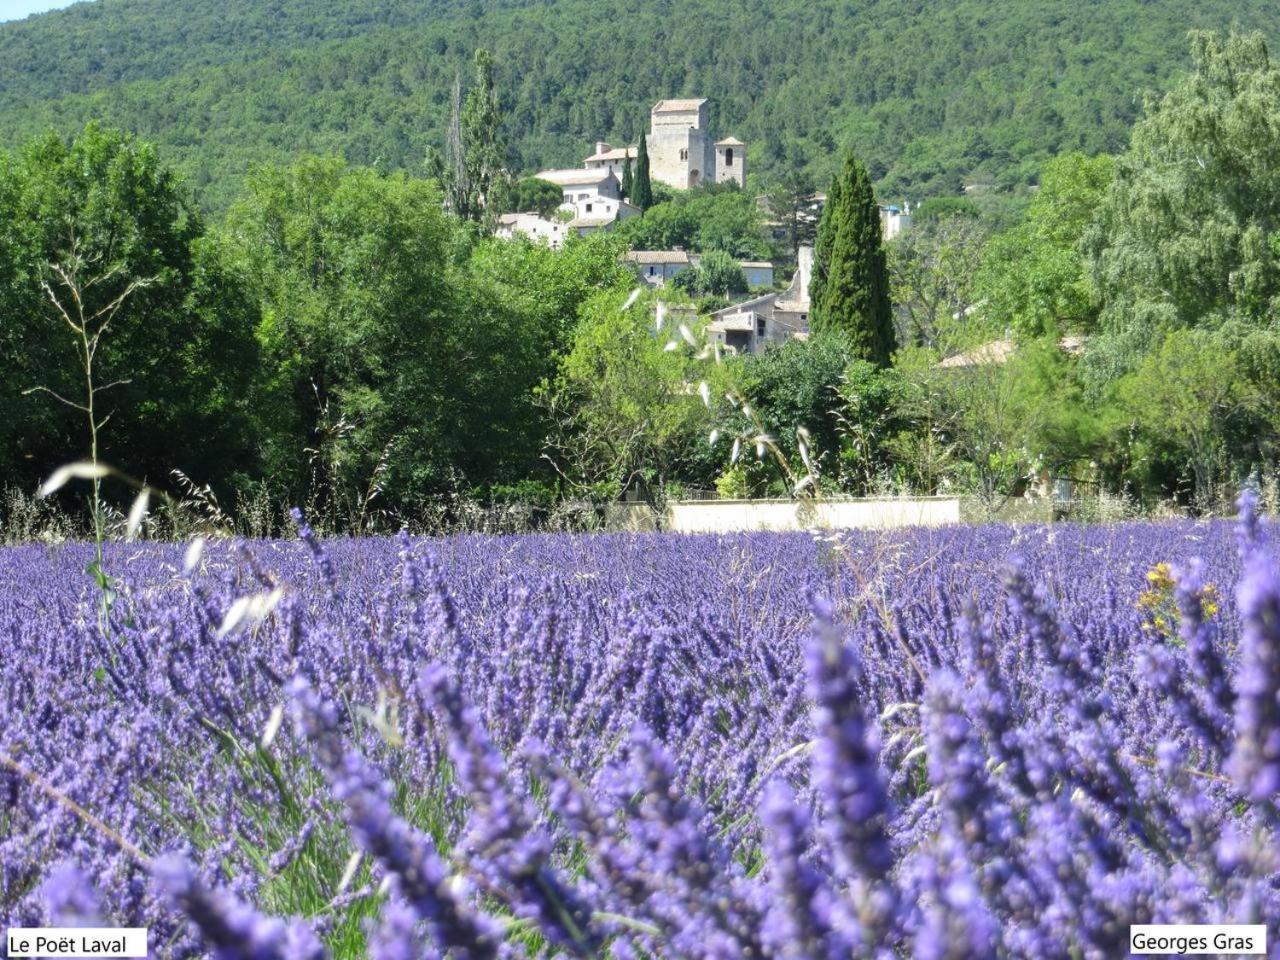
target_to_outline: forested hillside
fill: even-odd
[[[306,151],[337,153],[354,162],[420,171],[428,148],[442,143],[453,81],[480,44],[494,51],[515,167],[577,162],[589,140],[628,140],[644,129],[649,105],[660,97],[697,94],[713,98],[718,129],[748,140],[755,173],[762,181],[801,165],[821,179],[834,172],[839,146],[851,146],[864,157],[882,193],[914,197],[955,192],[971,179],[1009,185],[1030,182],[1044,159],[1062,151],[1113,152],[1123,148],[1144,96],[1187,65],[1185,32],[1191,27],[1276,27],[1280,10],[1237,0],[1048,0],[1041,2],[882,0],[646,0],[611,10],[592,0],[287,0],[102,0],[0,27],[0,146],[10,147],[48,128],[71,134],[92,117],[155,140],[208,206],[221,209],[238,193],[245,171],[259,161],[284,161]]]

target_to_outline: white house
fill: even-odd
[[[494,234],[499,238],[510,240],[515,238],[517,234],[524,235],[534,242],[544,242],[554,250],[562,247],[570,225],[563,221],[544,218],[537,213],[524,212],[499,215]]]
[[[684,269],[699,267],[701,259],[700,255],[688,253],[682,250],[657,251],[634,250],[624,254],[623,259],[635,266],[640,276],[652,286],[664,286]],[[773,264],[767,261],[738,261],[750,288],[769,287],[773,285]]]
[[[625,201],[595,194],[585,199],[576,200],[571,204],[563,204],[560,209],[572,211],[573,216],[567,227],[582,236],[601,230],[610,230],[618,222],[642,214],[638,208]]]
[[[638,149],[634,147],[613,148],[606,142],[597,140],[595,153],[584,160],[584,167],[593,170],[607,169],[613,172],[620,180],[623,175],[625,163],[628,158],[632,161],[633,171]]]
[[[591,200],[596,197],[611,199],[617,201],[622,199],[620,181],[611,169],[607,168],[546,170],[537,173],[536,177],[559,186],[563,193],[563,202],[569,205]]]

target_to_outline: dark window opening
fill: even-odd
[[[726,160],[726,167],[732,167],[734,163],[734,152],[732,147],[728,147],[725,154]]]

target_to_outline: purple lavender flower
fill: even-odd
[[[1246,797],[1256,802],[1265,802],[1273,809],[1280,786],[1280,576],[1273,560],[1260,550],[1250,557],[1238,591],[1238,604],[1243,625],[1242,651],[1235,713],[1237,739],[1228,770]]]
[[[869,942],[876,942],[887,936],[895,919],[897,895],[890,878],[894,859],[888,835],[892,814],[878,762],[878,742],[862,708],[861,665],[834,622],[834,609],[825,601],[814,601],[815,631],[808,649],[808,674],[814,706],[814,725],[817,737],[812,756],[814,783],[825,805],[825,825],[831,841],[838,876],[854,884],[859,918]]]
[[[346,805],[348,823],[358,845],[381,864],[393,880],[393,891],[426,923],[436,941],[460,960],[486,960],[497,956],[498,933],[495,924],[470,909],[429,839],[393,813],[387,797],[390,790],[365,759],[347,747],[339,731],[336,709],[321,698],[301,676],[290,682],[289,693],[298,725],[312,747],[313,754],[329,780],[334,795]]]
[[[445,722],[449,741],[449,752],[461,783],[469,790],[475,811],[461,846],[471,865],[482,873],[490,890],[508,899],[517,916],[535,921],[539,928],[554,944],[579,956],[591,957],[603,943],[591,920],[590,911],[576,891],[559,877],[550,862],[551,847],[543,832],[537,829],[508,782],[504,761],[491,744],[474,708],[467,702],[442,666],[432,665],[425,668],[420,682],[428,699],[436,705]]]
[[[216,960],[323,960],[328,953],[307,927],[298,920],[288,924],[277,918],[264,916],[250,906],[204,884],[188,860],[178,855],[169,855],[156,860],[150,869],[157,887],[194,923]]]
[[[323,580],[332,591],[338,587],[338,579],[330,557],[310,526],[306,523],[301,509],[296,506],[290,509],[290,515],[298,530],[299,536],[307,546],[312,556],[316,566],[320,570]]]
[[[797,803],[794,793],[785,783],[773,781],[765,792],[760,818],[766,831],[764,847],[768,864],[771,897],[761,937],[774,956],[788,960],[843,960],[853,954],[853,944],[838,928],[850,925],[850,918],[842,916],[845,907],[834,894],[825,876],[806,860],[812,841],[808,812]]]

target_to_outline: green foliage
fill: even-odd
[[[473,213],[481,209],[480,205],[493,196],[495,187],[505,175],[505,149],[500,128],[502,119],[495,87],[492,55],[483,47],[476,50],[474,61],[474,78],[472,87],[468,92],[460,114],[460,135],[466,174],[466,181],[473,194],[469,208]]]
[[[669,351],[654,333],[652,294],[640,298],[623,310],[630,297],[622,288],[591,297],[584,305],[571,349],[564,357],[554,380],[543,387],[544,404],[553,422],[548,452],[561,475],[579,487],[607,491],[612,498],[631,488],[653,492],[671,481],[689,477],[688,465],[706,445],[708,413],[690,383],[706,371],[683,350]]]
[[[1228,37],[1197,32],[1192,38],[1193,69],[1161,100],[1148,102],[1144,118],[1135,126],[1129,150],[1117,161],[1114,181],[1101,208],[1098,225],[1091,237],[1092,269],[1102,295],[1101,323],[1115,371],[1132,367],[1144,351],[1156,347],[1167,332],[1186,327],[1217,327],[1230,320],[1255,325],[1270,322],[1280,307],[1280,261],[1277,250],[1280,225],[1280,130],[1274,120],[1280,113],[1280,69],[1270,60],[1262,35],[1232,32]]]
[[[1171,330],[1157,349],[1145,357],[1137,369],[1119,384],[1119,394],[1126,411],[1141,431],[1149,457],[1169,456],[1190,472],[1196,495],[1203,504],[1212,501],[1215,482],[1222,479],[1217,472],[1227,464],[1227,443],[1232,422],[1245,416],[1261,397],[1243,375],[1238,354],[1209,331],[1197,329]]]
[[[819,229],[819,248],[815,251],[814,276],[821,279],[812,307],[812,321],[815,329],[841,330],[848,336],[858,356],[888,367],[895,343],[886,256],[881,241],[880,215],[866,167],[855,155],[849,154],[829,193]]]
[[[774,218],[780,221],[786,233],[786,253],[792,261],[797,257],[799,246],[813,241],[813,229],[802,215],[811,200],[816,188],[812,179],[804,170],[794,170],[786,174],[766,193],[766,199]]]
[[[974,345],[991,332],[991,325],[982,321],[977,290],[977,279],[989,233],[983,223],[965,211],[912,220],[912,226],[888,245],[888,262],[896,312],[898,344],[941,349],[948,354],[955,349]]]
[[[617,230],[632,249],[670,250],[683,249],[695,252],[721,251],[741,259],[768,259],[773,251],[766,237],[759,207],[752,195],[740,190],[714,186],[705,186],[675,194],[671,200],[651,206],[643,217],[634,217],[623,222]]]
[[[532,176],[518,181],[515,185],[505,205],[512,212],[535,212],[546,218],[550,218],[555,214],[563,199],[563,192],[559,186]]]
[[[445,270],[449,230],[436,188],[429,183],[347,166],[336,159],[305,158],[289,169],[259,169],[250,182],[250,196],[235,209],[229,231],[251,276],[264,313],[259,334],[272,376],[271,424],[278,427],[267,451],[271,475],[300,490],[308,478],[298,473],[310,461],[315,490],[328,499],[319,510],[333,509],[332,498],[360,499],[378,464],[395,444],[416,452],[414,458],[394,460],[393,485],[404,491],[443,473],[456,410],[450,408],[457,387],[449,357],[465,331],[449,301]]]
[[[847,367],[856,357],[855,348],[847,338],[838,332],[817,335],[807,340],[791,340],[741,359],[741,385],[743,395],[747,397],[789,461],[796,461],[797,447],[796,429],[801,426],[808,430],[812,438],[810,447],[823,474],[833,471],[841,439],[839,418],[841,381]]]
[[[89,4],[0,27],[0,137],[9,148],[52,127],[67,135],[94,117],[154,140],[215,210],[229,207],[247,170],[264,162],[289,163],[297,152],[339,154],[353,163],[419,172],[427,147],[445,144],[454,77],[469,74],[477,46],[491,50],[517,170],[577,164],[595,138],[631,144],[645,128],[653,101],[685,92],[712,98],[717,129],[748,141],[752,170],[767,184],[800,167],[822,184],[835,172],[844,145],[864,157],[883,195],[914,198],[958,193],[963,183],[982,178],[1001,187],[1029,184],[1045,159],[1059,152],[1112,153],[1124,148],[1142,90],[1159,88],[1183,65],[1187,28],[1224,28],[1237,20],[1246,28],[1276,29],[1275,8],[1233,0],[1116,0],[1094,5],[1058,0],[1014,7],[983,0],[928,5],[906,0],[853,5],[835,0],[750,0],[746,5],[694,0],[675,17],[663,3],[638,4],[623,17],[601,17],[590,0],[530,4],[521,0],[372,0],[343,5],[322,0],[117,2]]]
[[[895,462],[894,442],[911,427],[899,416],[905,388],[901,373],[892,369],[883,369],[864,360],[854,358],[845,368],[838,387],[839,407],[839,476],[843,490],[862,495],[879,492],[886,479],[894,479],[896,487],[909,486],[911,480]]]
[[[1081,250],[1082,239],[1093,221],[1112,178],[1113,160],[1106,156],[1090,158],[1073,152],[1053,159],[1043,169],[1039,189],[1017,226],[995,238],[988,249],[978,281],[978,295],[990,328],[997,331],[1012,330],[1020,336],[1031,338],[1053,333],[1092,332],[1096,321],[1096,296]]]
[[[1020,481],[1032,471],[1037,459],[1032,452],[1044,413],[1043,394],[1030,386],[1037,381],[1027,376],[1028,356],[1020,353],[1006,363],[983,363],[960,369],[937,367],[937,355],[927,350],[912,350],[900,358],[898,369],[904,380],[900,398],[899,416],[916,425],[914,442],[906,445],[901,437],[896,444],[917,477],[976,495],[992,513],[1003,501],[1016,492]]]
[[[939,196],[929,198],[917,205],[911,212],[913,225],[922,225],[958,217],[977,219],[981,216],[981,209],[972,199],[962,196]]]
[[[258,361],[253,332],[255,312],[236,268],[209,238],[186,193],[149,145],[91,125],[70,143],[49,134],[0,161],[0,335],[0,475],[29,488],[51,467],[89,454],[83,414],[55,400],[49,391],[83,404],[85,374],[67,324],[50,297],[51,291],[74,316],[70,291],[56,271],[74,273],[86,316],[98,314],[124,296],[94,357],[98,420],[109,417],[98,454],[103,461],[134,475],[162,484],[174,467],[196,476],[225,476],[253,466],[253,450],[247,425]]]
[[[634,194],[631,198],[631,202],[643,212],[647,212],[654,203],[650,165],[645,135],[641,133],[637,150],[637,161],[632,188]]]
[[[676,287],[693,295],[708,295],[721,297],[745,293],[748,288],[747,278],[738,262],[728,254],[718,250],[713,250],[702,257],[697,267],[684,270],[677,274],[673,282]]]
[[[623,172],[620,184],[620,191],[623,199],[630,201],[634,188],[635,181],[632,166],[630,153],[628,151],[624,157]]]
[[[559,352],[570,341],[578,305],[595,291],[626,283],[616,243],[607,240],[571,242],[565,251],[494,240],[476,242],[441,212],[438,191],[430,182],[309,157],[290,168],[258,171],[248,200],[236,209],[230,231],[263,306],[260,333],[272,382],[264,417],[270,473],[288,488],[318,499],[313,509],[349,523],[384,505],[405,505],[448,486],[457,475],[474,483],[521,478],[537,464],[544,424],[532,398],[534,387],[552,373]]]

